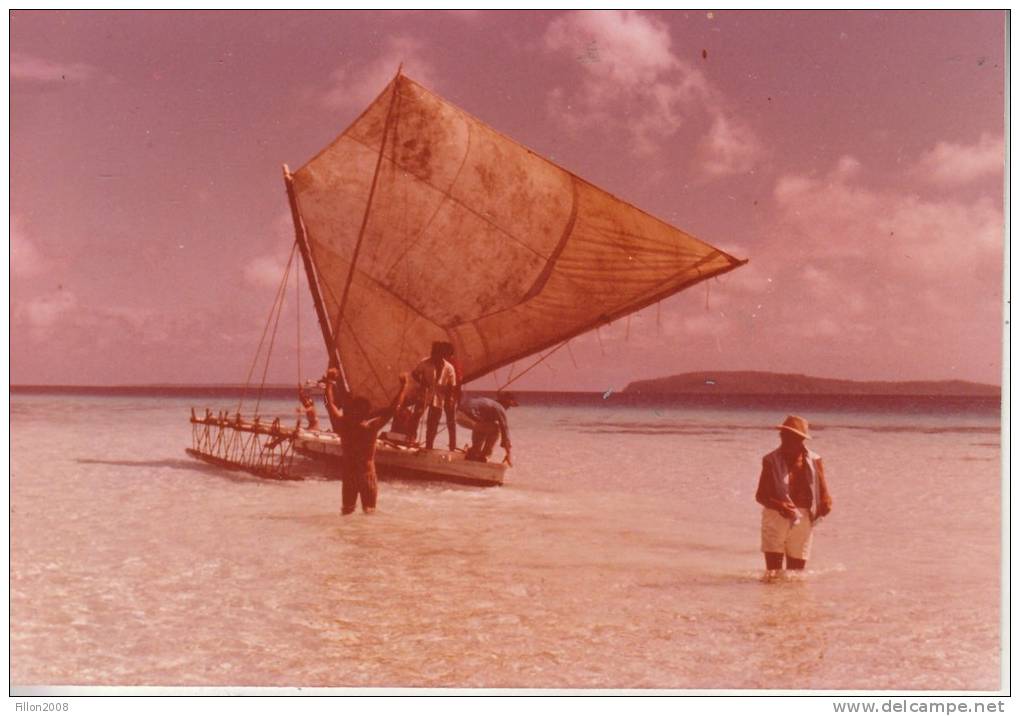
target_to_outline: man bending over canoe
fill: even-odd
[[[498,393],[495,400],[483,397],[472,398],[464,401],[460,404],[458,417],[462,425],[472,430],[472,443],[465,458],[470,461],[486,462],[491,455],[498,438],[505,451],[504,461],[512,467],[510,434],[506,410],[519,404],[511,393]]]
[[[401,389],[390,406],[370,414],[370,404],[365,398],[341,391],[339,406],[336,396],[339,371],[335,368],[329,368],[325,378],[325,400],[333,431],[340,436],[342,448],[342,515],[353,514],[360,494],[363,512],[370,513],[375,511],[378,492],[378,487],[375,463],[376,440],[380,431],[390,419],[399,404],[403,401],[408,379],[406,374],[400,374]]]

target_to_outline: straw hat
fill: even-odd
[[[781,425],[775,426],[781,430],[787,430],[805,439],[810,439],[808,422],[803,418],[798,416],[788,415]]]

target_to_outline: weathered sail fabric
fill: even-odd
[[[468,381],[646,306],[698,282],[739,266],[742,262],[608,194],[519,145],[401,74],[338,139],[294,174],[294,187],[339,352],[352,390],[378,407],[389,402],[397,390],[399,371],[410,371],[436,340],[450,340],[455,347]]]

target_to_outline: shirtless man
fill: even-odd
[[[370,513],[375,511],[378,489],[375,461],[376,442],[379,432],[391,418],[397,406],[403,402],[408,380],[406,373],[400,375],[401,389],[391,405],[371,415],[369,402],[364,398],[342,393],[339,405],[336,397],[339,374],[337,368],[330,368],[326,375],[326,406],[334,432],[340,436],[342,447],[342,515],[353,514],[360,494],[363,512]]]
[[[301,405],[299,412],[303,414],[308,424],[306,429],[314,431],[319,430],[319,425],[316,410],[312,398],[305,392],[303,388],[299,388],[299,398]]]

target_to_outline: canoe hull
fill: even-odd
[[[381,441],[377,446],[375,461],[379,478],[421,481],[434,481],[477,486],[498,486],[503,484],[507,465],[500,463],[484,463],[464,460],[464,453],[441,450],[428,451],[395,446]],[[339,460],[343,454],[339,438],[333,433],[309,431],[301,431],[294,441],[294,449],[302,455],[331,462]]]

